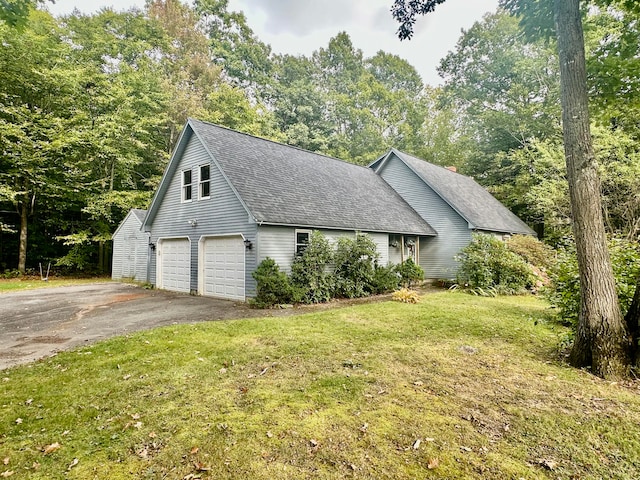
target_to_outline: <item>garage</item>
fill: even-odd
[[[245,249],[244,240],[241,235],[227,236],[203,237],[200,242],[199,269],[199,276],[200,280],[199,291],[201,295],[245,301]]]
[[[170,239],[160,239],[158,243],[157,256],[158,274],[157,283],[159,288],[173,291],[190,293],[191,250],[189,238],[172,238]]]
[[[147,270],[148,235],[141,231],[141,226],[146,214],[146,210],[133,209],[127,215],[113,234],[112,279],[116,280],[131,279],[141,282],[147,282]]]

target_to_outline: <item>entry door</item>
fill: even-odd
[[[158,283],[158,287],[162,289],[190,293],[190,273],[191,267],[190,242],[188,238],[179,238],[177,239],[163,239],[159,240],[158,255],[159,274]]]
[[[202,276],[201,291],[202,295],[245,301],[245,248],[242,236],[206,237],[202,243],[200,259],[200,271]]]

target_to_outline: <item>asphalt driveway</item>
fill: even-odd
[[[106,282],[101,283],[20,291],[0,295],[0,369],[46,357],[56,352],[110,337],[130,332],[179,323],[190,323],[211,320],[264,316],[266,312],[252,310],[245,304],[229,301],[157,290],[147,290],[128,284]]]

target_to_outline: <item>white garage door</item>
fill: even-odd
[[[190,241],[186,238],[179,239],[163,239],[159,241],[158,256],[159,273],[158,284],[159,288],[175,291],[190,293],[190,267],[191,263],[190,246]]]
[[[242,236],[226,236],[224,237],[210,237],[203,240],[200,258],[201,286],[201,292],[204,295],[245,301],[245,248]]]

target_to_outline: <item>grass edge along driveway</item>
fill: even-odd
[[[532,297],[484,298],[445,292],[424,296],[417,306],[390,302],[356,306],[294,317],[241,320],[173,326],[116,338],[32,364],[2,371],[0,410],[0,474],[22,478],[258,478],[407,478],[529,478],[635,478],[640,468],[640,400],[638,385],[611,384],[559,363],[556,349],[569,332],[552,321],[545,303]]]

